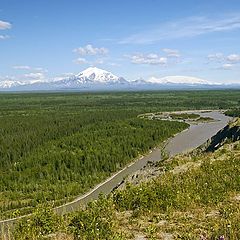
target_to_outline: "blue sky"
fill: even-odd
[[[135,80],[139,78],[162,77],[172,75],[181,75],[198,77],[214,82],[233,82],[240,83],[240,0],[170,0],[166,1],[156,0],[41,0],[0,0],[0,80],[10,79],[17,80],[48,80],[79,72],[90,66],[95,66],[108,70],[129,80]]]

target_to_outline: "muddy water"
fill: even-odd
[[[197,125],[193,124],[191,124],[189,129],[180,133],[177,135],[172,139],[171,139],[166,147],[166,151],[169,152],[170,156],[172,156],[179,153],[183,153],[195,148],[201,145],[214,135],[221,129],[226,126],[231,119],[231,118],[226,116],[220,112],[214,111],[210,112],[204,113],[198,113],[203,117],[210,117],[216,120],[215,122],[201,123]]]

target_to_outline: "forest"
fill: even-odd
[[[71,200],[75,197],[85,192],[128,164],[140,155],[145,153],[173,135],[189,126],[184,123],[142,119],[136,118],[139,114],[151,112],[196,109],[227,109],[231,107],[237,108],[240,103],[239,99],[240,91],[174,91],[170,92],[160,91],[153,92],[77,93],[0,93],[0,211],[0,215],[2,219],[28,213],[40,203],[51,202],[56,206]]]
[[[237,108],[230,109],[225,112],[227,116],[228,115],[232,117],[240,117],[240,108],[239,107]]]

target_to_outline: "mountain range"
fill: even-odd
[[[60,91],[70,90],[85,91],[110,90],[150,90],[183,89],[212,89],[221,88],[240,88],[240,84],[230,84],[226,85],[222,84],[214,83],[199,78],[186,76],[169,76],[161,78],[152,77],[146,80],[140,79],[132,81],[128,81],[122,77],[119,77],[105,70],[94,67],[90,67],[76,75],[72,75],[68,77],[59,78],[51,81],[44,81],[38,80],[29,82],[8,80],[0,81],[0,91],[39,91],[43,90]]]

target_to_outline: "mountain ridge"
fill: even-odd
[[[41,90],[69,90],[73,89],[80,90],[123,90],[134,89],[138,90],[163,89],[167,89],[198,88],[221,88],[228,87],[240,88],[240,84],[232,84],[228,85],[217,83],[210,82],[206,80],[199,78],[188,76],[167,76],[159,78],[155,77],[152,77],[146,80],[142,78],[136,80],[130,81],[122,77],[117,76],[110,72],[96,67],[90,67],[77,74],[66,77],[56,80],[52,80],[48,81],[44,80],[37,80],[29,82],[23,81],[19,81],[9,80],[0,81],[0,90],[5,91],[3,90],[10,91],[8,90],[19,91],[24,90],[28,91]]]

